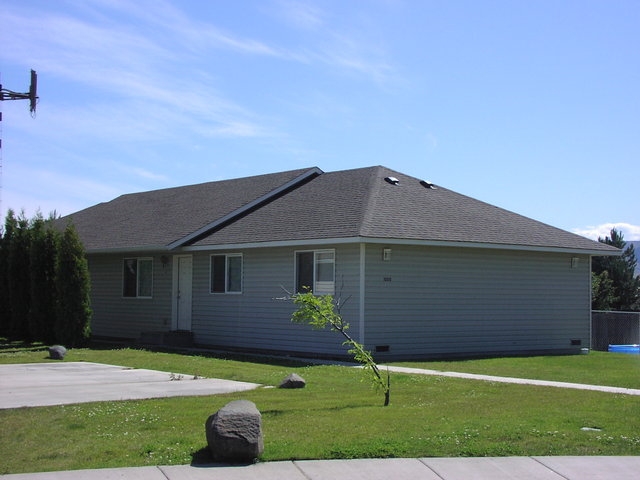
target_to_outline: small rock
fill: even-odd
[[[67,352],[67,349],[63,346],[59,345],[56,345],[49,347],[48,351],[51,359],[62,360],[63,360]]]
[[[297,388],[304,388],[307,382],[301,377],[295,373],[291,373],[280,383],[279,388],[288,388],[292,389]]]
[[[214,460],[233,463],[250,463],[256,460],[264,451],[264,445],[261,424],[261,415],[254,403],[247,400],[237,400],[229,403],[208,418],[205,424],[205,431],[208,445]]]

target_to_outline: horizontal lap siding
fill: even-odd
[[[93,313],[91,325],[93,336],[125,338],[139,338],[141,332],[160,331],[169,331],[171,323],[171,290],[172,272],[170,263],[163,267],[160,254],[155,255],[141,255],[141,257],[153,257],[153,298],[122,298],[123,278],[123,261],[125,257],[136,257],[121,255],[88,255],[89,268],[91,273],[91,298]]]
[[[366,329],[366,342],[369,349],[379,345],[390,345],[389,355],[409,356],[456,354],[512,353],[531,351],[580,349],[570,344],[572,339],[581,340],[583,346],[589,346],[589,258],[583,255],[575,269],[571,267],[571,255],[560,254],[451,248],[393,247],[391,262],[384,262],[378,249],[369,247],[367,252]]]
[[[392,246],[391,261],[382,261],[382,246],[366,245],[365,329],[361,330],[359,323],[359,245],[336,245],[336,296],[345,302],[340,313],[351,325],[349,332],[356,340],[363,331],[367,348],[389,345],[389,355],[411,357],[434,355],[512,353],[532,351],[580,349],[569,344],[572,339],[581,340],[583,348],[589,346],[590,277],[588,256],[581,256],[576,268],[571,268],[571,255],[560,254],[435,247]],[[210,294],[209,289],[209,252],[193,253],[193,293],[192,328],[196,343],[210,346],[330,355],[346,355],[346,350],[338,333],[329,331],[314,331],[310,326],[293,324],[290,319],[295,307],[290,301],[274,300],[294,288],[294,248],[236,250],[216,253],[243,253],[243,292],[239,294]],[[159,253],[154,258],[153,299],[122,298],[122,255],[90,255],[89,260],[92,283],[92,333],[97,336],[138,338],[141,332],[170,330],[171,323],[172,261],[163,266]]]
[[[346,351],[338,334],[329,330],[317,331],[306,325],[298,325],[291,322],[291,315],[295,308],[291,301],[275,300],[286,295],[285,289],[292,293],[294,287],[294,262],[295,248],[232,250],[218,253],[243,253],[243,290],[241,294],[209,294],[209,266],[210,252],[200,252],[194,255],[193,300],[192,327],[197,344],[231,348],[254,349],[282,352],[303,352],[328,355],[344,355]],[[358,246],[341,246],[336,248],[336,294],[340,295],[341,284],[343,297],[351,296],[357,298],[357,278],[353,277],[358,271]],[[343,312],[346,317],[357,319],[357,299],[348,301]],[[314,248],[305,246],[305,251]]]

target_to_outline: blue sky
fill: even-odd
[[[597,238],[616,224],[628,240],[640,240],[640,2],[634,0],[440,1],[418,0],[299,1],[295,0],[184,1],[146,0],[0,0],[0,81],[6,90],[28,91],[30,68],[37,70],[39,101],[36,119],[30,118],[27,101],[3,101],[1,214],[8,210],[67,214],[126,193],[316,166],[327,171],[382,165],[561,228]]]

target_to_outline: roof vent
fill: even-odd
[[[390,177],[385,177],[385,181],[393,185],[397,185],[399,184],[399,180],[395,177],[389,176]]]
[[[436,189],[435,185],[431,182],[426,180],[421,180],[420,183],[422,186],[428,189]]]

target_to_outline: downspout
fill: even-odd
[[[593,256],[589,254],[589,262],[588,275],[589,289],[588,287],[589,295],[589,352],[593,351],[593,324],[592,317],[593,309],[592,311],[593,299],[592,276],[592,260]]]
[[[359,279],[359,330],[358,335],[360,344],[365,345],[365,269],[366,247],[366,243],[360,243]]]

